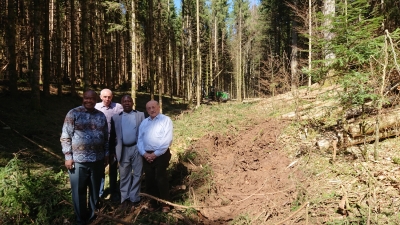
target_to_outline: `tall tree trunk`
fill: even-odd
[[[296,29],[297,25],[296,19],[294,18],[293,17],[291,29],[292,37],[292,47],[290,64],[291,70],[291,87],[292,91],[297,88],[298,84],[298,75],[297,77],[298,71],[298,60],[297,33]],[[294,2],[295,8],[297,5],[297,0],[295,0]]]
[[[333,39],[334,35],[330,30],[333,26],[333,21],[335,14],[335,0],[324,0],[324,2],[323,13],[325,18],[323,24],[324,28],[323,35],[324,33],[324,38],[327,42],[328,43]],[[335,55],[329,47],[330,44],[326,44],[325,49],[325,55],[326,65],[329,66],[332,62],[335,57]]]
[[[199,10],[199,0],[196,0],[196,18],[197,24],[196,22],[197,36],[196,46],[197,48],[197,71],[197,88],[196,86],[197,94],[197,99],[196,104],[197,102],[197,107],[199,107],[201,102],[201,64],[200,45],[200,29]]]
[[[43,17],[42,30],[43,49],[42,66],[43,87],[43,91],[45,97],[50,95],[50,68],[51,70],[50,61],[50,51],[49,30],[50,30],[49,23],[49,0],[43,0],[42,5],[43,3],[42,19]]]
[[[6,31],[7,48],[9,56],[7,69],[9,78],[9,89],[11,93],[12,96],[16,97],[18,94],[17,82],[18,78],[17,70],[16,66],[17,62],[16,53],[16,40],[15,42],[16,34],[16,23],[17,25],[16,8],[17,6],[14,1],[10,0],[12,1],[8,1],[8,23],[6,26],[7,30]]]
[[[34,45],[34,49],[32,63],[33,76],[32,89],[32,100],[33,108],[37,110],[40,109],[40,15],[40,1],[38,0],[34,0],[33,5],[34,3],[33,20],[34,24],[33,25]]]
[[[89,43],[90,45],[89,36],[89,21],[88,16],[89,18],[88,4],[89,4],[91,0],[82,0],[81,3],[81,18],[82,16],[81,25],[81,44],[82,54],[83,78],[82,76],[83,88],[84,90],[88,90],[90,85],[90,79],[89,66],[90,60]]]
[[[157,72],[155,77],[155,81],[159,80],[156,84],[158,88],[159,102],[160,108],[162,114],[162,109],[163,99],[162,101],[163,90],[164,78],[165,74],[162,73],[162,48],[161,44],[162,34],[161,25],[162,21],[161,12],[161,2],[162,1],[158,0],[157,5],[157,16],[156,20],[157,24],[157,34],[157,38],[155,42],[156,43],[157,55]]]
[[[238,31],[239,35],[239,42],[238,49],[239,47],[238,60],[238,66],[237,91],[237,100],[242,103],[241,83],[242,85],[242,23],[241,6],[239,9],[239,27]]]
[[[71,28],[70,32],[71,38],[70,36],[71,44],[71,65],[70,72],[71,94],[72,96],[76,96],[76,90],[75,86],[76,80],[76,34],[75,20],[76,18],[75,11],[75,2],[74,0],[70,0],[70,12],[71,10],[70,18],[70,22]]]
[[[112,71],[112,46],[111,42],[112,36],[111,34],[107,34],[105,38],[106,54],[105,52],[106,58],[105,56],[106,64],[105,62],[106,68],[106,86],[109,88],[111,88],[112,84],[112,75],[111,77]]]
[[[57,77],[57,85],[58,83],[57,90],[58,97],[62,95],[62,71],[61,64],[62,62],[61,57],[62,51],[61,40],[62,36],[61,29],[61,6],[60,1],[56,1],[56,13],[55,11],[56,17],[56,33],[55,35],[56,43],[55,45],[56,51],[54,51],[56,56],[56,64],[55,73]],[[67,58],[63,60],[67,61]],[[65,51],[67,50],[66,48]]]
[[[136,93],[137,67],[137,53],[136,46],[137,42],[136,37],[136,15],[135,11],[136,9],[135,4],[135,0],[131,0],[131,49],[131,58],[132,63],[131,74],[131,96],[134,102],[133,108],[134,107],[135,109],[136,101]]]
[[[309,52],[308,59],[308,69],[310,73],[311,71],[312,67],[312,0],[309,0],[308,18],[309,20],[308,19],[309,35],[309,44],[308,48]],[[311,81],[312,83],[311,77],[311,73],[309,74],[308,79],[308,87],[311,87]]]
[[[178,79],[177,85],[177,89],[178,93],[183,94],[183,98],[185,99],[185,92],[180,90],[185,90],[184,84],[185,84],[184,80],[185,68],[185,45],[183,44],[185,41],[185,36],[184,32],[181,32],[181,49],[180,68],[180,79]],[[182,0],[182,30],[185,30],[186,21],[185,20],[185,2],[186,1]],[[182,82],[182,86],[181,84]]]
[[[148,78],[149,76],[150,90],[150,95],[152,100],[154,100],[155,88],[156,83],[155,80],[155,68],[154,70],[155,63],[154,48],[153,43],[155,40],[153,34],[154,34],[153,11],[154,5],[153,0],[149,0],[148,5],[149,3],[148,17],[149,15],[148,34],[148,40],[149,45],[148,52],[149,64],[148,62],[149,73]]]
[[[89,47],[88,52],[89,50],[88,56],[89,54],[88,67],[88,73],[90,78],[90,82],[89,82],[92,87],[95,87],[97,77],[96,76],[97,73],[96,58],[97,49],[95,43],[95,38],[93,38],[94,31],[96,28],[96,24],[98,13],[99,13],[95,2],[90,1],[89,3],[90,15],[88,19],[90,21],[88,21],[90,29],[88,31],[88,41]]]

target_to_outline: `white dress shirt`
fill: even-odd
[[[148,151],[154,151],[154,153],[157,157],[160,156],[166,152],[172,143],[173,135],[173,125],[172,121],[169,117],[165,115],[160,113],[153,119],[149,117],[143,120],[139,128],[139,134],[137,148],[138,146],[139,151],[142,156]]]

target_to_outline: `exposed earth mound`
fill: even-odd
[[[292,162],[286,157],[279,140],[281,132],[285,125],[282,121],[270,119],[248,129],[236,136],[216,134],[209,134],[197,141],[187,153],[188,158],[186,166],[192,174],[188,176],[189,192],[203,217],[202,224],[226,224],[230,221],[248,217],[252,217],[252,224],[262,223],[275,224],[284,220],[303,202],[301,198],[302,194],[298,192],[297,183],[303,180],[301,172],[290,166]],[[190,155],[195,156],[191,161]]]

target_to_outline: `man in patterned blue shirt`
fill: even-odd
[[[108,127],[107,120],[104,114],[95,108],[97,97],[96,92],[89,90],[84,93],[82,106],[76,107],[68,112],[64,121],[60,140],[62,146],[62,150],[65,156],[65,165],[69,173],[73,204],[75,213],[77,218],[77,224],[86,224],[95,219],[95,211],[99,196],[101,178],[104,173],[104,168],[108,163],[109,152],[108,149]],[[89,208],[87,197],[87,188],[89,188]]]

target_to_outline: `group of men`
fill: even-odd
[[[124,95],[121,99],[121,104],[112,102],[113,95],[109,89],[103,89],[100,94],[101,102],[97,103],[97,93],[92,90],[84,92],[82,105],[71,110],[67,113],[62,129],[61,140],[62,150],[65,156],[65,166],[68,170],[70,181],[74,209],[77,219],[77,224],[87,224],[96,218],[95,212],[97,203],[103,194],[105,179],[105,167],[109,164],[109,181],[112,201],[119,200],[123,209],[137,207],[141,201],[140,194],[142,170],[144,170],[146,191],[149,195],[169,201],[169,194],[167,170],[171,156],[169,148],[172,142],[173,132],[173,125],[171,119],[160,112],[160,107],[157,101],[152,100],[146,103],[146,110],[149,115],[146,119],[144,113],[133,109],[133,100],[130,95]],[[147,210],[152,211],[157,207],[157,201],[151,200]],[[170,207],[166,204],[162,204],[162,212],[170,212]],[[120,176],[120,183],[119,188],[117,185],[118,167]],[[89,189],[89,202],[86,196]]]

